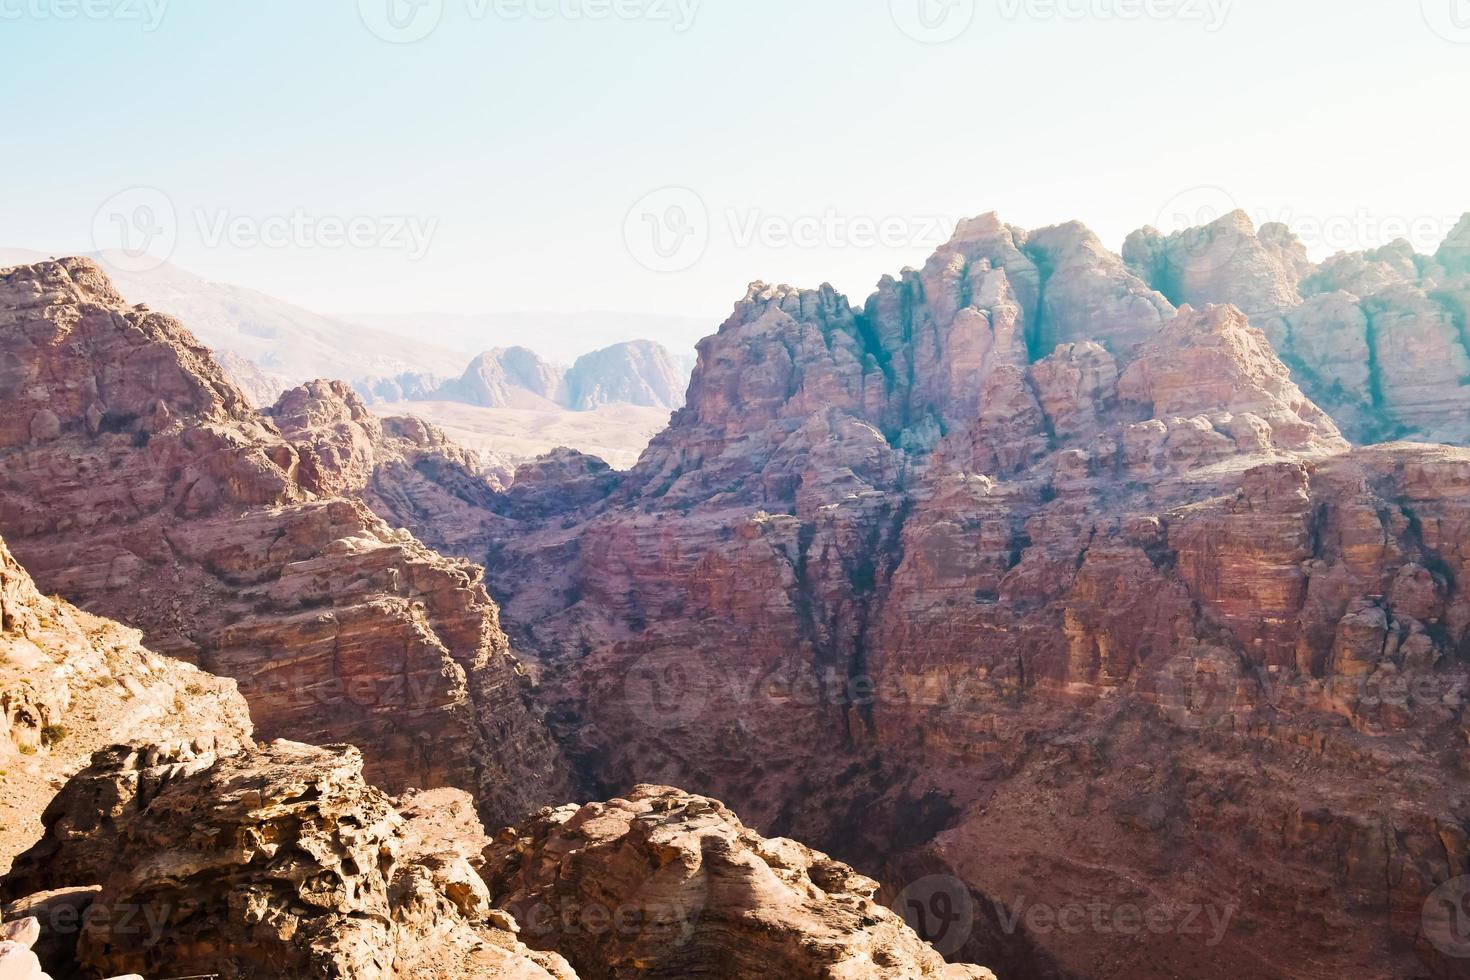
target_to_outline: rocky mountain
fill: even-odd
[[[1237,211],[1210,225],[1166,237],[1149,227],[1132,234],[1123,251],[1131,267],[1176,303],[1232,302],[1266,333],[1307,392],[1338,419],[1345,432],[1360,443],[1399,438],[1470,445],[1470,282],[1464,258],[1470,250],[1470,214],[1466,216],[1435,256],[1421,256],[1404,240],[1367,252],[1338,255],[1317,266],[1310,262],[1300,241],[1282,224],[1267,224],[1257,232],[1246,214]]]
[[[682,404],[687,374],[667,349],[651,341],[630,341],[580,356],[569,370],[554,366],[526,347],[499,348],[478,355],[459,378],[447,380],[416,374],[359,382],[357,389],[370,404],[405,402],[455,402],[484,408],[535,409],[566,409],[576,412],[590,412],[604,406],[619,404],[673,410]]]
[[[424,338],[437,345],[470,354],[491,348],[520,346],[532,338],[539,355],[555,363],[570,363],[589,352],[617,345],[632,337],[642,337],[673,351],[687,351],[708,329],[709,317],[591,311],[563,313],[545,311],[481,314],[455,314],[438,312],[391,314],[369,311],[341,315],[342,320],[391,334],[413,343]]]
[[[365,753],[368,779],[385,788],[458,786],[473,793],[487,818],[504,823],[572,794],[557,754],[527,703],[527,682],[512,655],[477,566],[445,558],[380,520],[361,502],[338,494],[369,472],[361,456],[290,442],[270,419],[255,412],[194,337],[171,318],[125,304],[95,263],[72,258],[0,273],[0,509],[0,530],[43,590],[62,593],[89,610],[140,627],[150,648],[239,681],[261,736],[357,745]],[[433,447],[431,435],[416,432],[375,457],[397,474],[374,484],[399,500],[448,500],[475,482],[467,461]],[[431,499],[419,493],[424,472],[441,473],[446,490]],[[311,424],[294,399],[279,410],[293,428]]]
[[[1029,233],[990,216],[967,223],[923,268],[885,279],[861,308],[832,291],[754,285],[716,335],[703,341],[687,404],[631,472],[595,489],[595,472],[566,464],[567,494],[544,478],[493,544],[487,567],[513,637],[540,661],[555,732],[603,796],[655,781],[724,799],[766,833],[797,836],[872,873],[917,914],[909,921],[944,951],[1018,977],[1455,975],[1449,922],[1430,896],[1470,872],[1465,699],[1470,690],[1470,450],[1401,443],[1355,450],[1244,311],[1203,302],[1204,268],[1175,273],[1131,242],[1126,263],[1076,223]],[[1272,275],[1218,274],[1274,304],[1297,261],[1279,234],[1268,230],[1249,253]],[[1453,436],[1451,400],[1436,431]]]
[[[651,341],[632,341],[584,355],[577,360],[565,378],[565,402],[574,411],[587,411],[608,404],[624,404],[673,410],[682,404],[688,377],[667,349]]]

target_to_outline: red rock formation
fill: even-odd
[[[970,903],[955,952],[1019,976],[1332,976],[1450,969],[1419,915],[1434,888],[1470,871],[1464,705],[1470,637],[1468,454],[1408,444],[1352,452],[1331,419],[1300,390],[1264,335],[1228,306],[1174,310],[1075,227],[1029,234],[980,218],[919,272],[884,281],[861,312],[834,293],[755,285],[717,335],[703,342],[687,406],[612,495],[572,515],[527,516],[502,535],[490,574],[515,635],[540,656],[559,729],[584,770],[613,792],[650,780],[726,799],[764,831],[801,837],[884,877],[895,893],[932,891],[918,905]],[[1058,928],[1056,915],[1102,903],[1104,924]],[[1271,237],[1263,253],[1302,275],[1290,244]],[[1156,928],[1112,929],[1113,917],[1153,911]],[[1212,907],[1220,930],[1193,928]]]
[[[455,785],[475,792],[487,817],[501,823],[569,793],[554,750],[524,702],[524,684],[476,567],[430,552],[406,531],[393,531],[361,504],[334,495],[362,476],[350,431],[334,464],[282,437],[272,421],[255,414],[202,348],[174,320],[124,305],[95,265],[80,259],[8,270],[0,280],[0,528],[42,587],[142,629],[152,648],[240,681],[260,733],[320,742],[350,742],[364,749],[370,779],[388,788]]]
[[[214,974],[237,978],[328,976],[354,980],[456,976],[489,980],[576,979],[562,959],[525,948],[492,912],[489,893],[465,854],[444,838],[444,815],[413,809],[402,815],[385,795],[363,783],[363,757],[351,747],[318,748],[282,741],[267,745],[197,754],[185,748],[144,752],[121,746],[98,754],[92,766],[67,786],[48,815],[48,835],[3,883],[8,894],[22,893],[40,879],[67,886],[101,885],[85,904],[75,955],[83,971],[135,970],[150,976]],[[459,817],[450,825],[462,848],[484,837],[468,805],[451,797],[435,801]],[[51,968],[70,972],[74,965],[60,962]]]
[[[760,838],[720,803],[664,787],[639,786],[624,799],[545,811],[526,827],[505,831],[486,852],[486,873],[499,904],[516,915],[526,944],[563,953],[583,978],[781,977],[796,980],[899,978],[995,979],[987,969],[948,964],[908,928],[903,919],[874,901],[878,884],[792,840]]]

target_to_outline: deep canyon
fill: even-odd
[[[1028,232],[988,215],[968,221],[923,267],[885,278],[860,306],[832,290],[754,284],[700,349],[685,402],[629,472],[562,450],[502,475],[418,418],[378,418],[344,382],[316,381],[257,411],[181,322],[124,301],[92,262],[71,258],[0,271],[0,497],[8,738],[0,750],[44,780],[0,895],[10,903],[70,888],[71,903],[168,909],[168,940],[147,945],[91,924],[54,956],[93,971],[168,976],[229,966],[239,976],[752,976],[764,964],[788,977],[1056,977],[1464,977],[1459,918],[1433,899],[1470,872],[1470,216],[1431,257],[1400,244],[1314,263],[1287,228],[1232,216],[1174,236],[1143,228],[1116,254],[1077,222]],[[568,903],[696,908],[677,928],[646,920],[594,942],[566,924],[532,929],[515,910]]]

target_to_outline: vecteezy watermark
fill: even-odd
[[[242,215],[219,209],[198,209],[193,214],[201,242],[208,248],[227,246],[244,249],[261,247],[276,249],[292,248],[337,250],[346,248],[405,252],[410,261],[419,261],[427,255],[439,223],[439,218],[405,214],[340,216],[315,214],[299,208],[288,213],[271,215]]]
[[[747,248],[758,245],[768,248],[832,249],[845,248],[938,248],[951,238],[957,225],[957,220],[937,215],[846,215],[830,208],[821,214],[789,215],[770,214],[758,209],[730,209],[725,220],[736,248]]]
[[[1145,935],[1195,937],[1207,948],[1215,948],[1224,941],[1237,910],[1235,906],[1208,904],[1152,904],[1118,903],[1099,898],[1056,904],[1031,901],[1023,895],[1010,903],[992,902],[1001,931],[1009,936],[1023,930],[1033,936],[1061,935],[1074,936],[1086,934],[1134,937]]]
[[[439,225],[438,217],[404,214],[368,214],[346,215],[316,214],[301,208],[278,214],[240,214],[224,209],[199,207],[188,212],[195,235],[205,248],[346,249],[401,251],[412,261],[421,260],[428,252]],[[136,274],[150,272],[165,264],[178,246],[181,228],[186,226],[171,196],[154,187],[133,187],[112,196],[95,211],[92,226],[92,243],[116,269]]]
[[[1470,0],[1420,0],[1422,13],[1425,21],[1433,32],[1445,40],[1458,44],[1470,44]]]
[[[515,920],[524,936],[539,938],[578,936],[596,939],[611,936],[657,939],[673,947],[692,937],[699,915],[698,909],[674,903],[624,903],[616,906],[563,898],[559,902],[537,901],[513,903],[505,909]]]
[[[843,213],[834,208],[803,214],[779,214],[759,208],[729,208],[715,221],[701,195],[686,187],[665,187],[644,196],[629,211],[624,222],[624,239],[630,255],[648,270],[663,273],[685,271],[698,263],[715,239],[739,249],[758,247],[769,249],[936,249],[951,239],[960,219],[938,214],[871,215]]]
[[[645,195],[629,210],[624,223],[624,239],[629,252],[637,262],[652,271],[663,273],[681,272],[693,267],[703,257],[710,243],[711,227],[708,209],[699,194],[685,187],[665,187]]]
[[[902,32],[914,40],[927,44],[942,44],[959,38],[971,28],[977,13],[977,0],[888,0],[893,21]]]
[[[1446,882],[1437,888],[1426,901],[1422,913],[1422,933],[1438,951],[1447,956],[1458,959],[1470,959],[1470,876],[1462,876]]]
[[[685,663],[676,657],[649,655],[637,662],[624,676],[623,696],[629,711],[649,727],[657,729],[675,729],[687,727],[701,716],[710,699],[712,687],[708,679],[699,673],[695,665]]]
[[[976,905],[969,888],[957,878],[947,875],[933,875],[918,880],[905,887],[890,906],[918,935],[947,958],[959,953],[973,933],[976,921]]]
[[[1002,18],[1010,20],[1122,21],[1127,22],[1143,20],[1172,21],[1200,24],[1209,33],[1217,32],[1225,26],[1234,0],[996,0]]]
[[[69,22],[81,20],[135,22],[146,32],[156,31],[163,21],[171,0],[0,0],[0,21],[19,21],[23,20]]]
[[[675,34],[687,32],[694,25],[702,0],[457,0],[467,18],[474,22],[489,20],[506,21],[642,21],[670,25]],[[376,36],[391,43],[408,44],[424,40],[444,22],[447,0],[359,0],[359,14],[364,25]]]
[[[43,935],[74,936],[86,929],[93,934],[128,938],[134,945],[140,938],[146,946],[156,945],[164,939],[166,929],[175,909],[167,904],[117,902],[113,903],[91,902],[83,905],[60,902],[32,910],[28,914],[38,920]]]
[[[151,271],[163,265],[173,253],[178,241],[178,222],[176,209],[170,197],[158,188],[138,186],[124,190],[105,201],[94,214],[91,240],[98,251],[105,252],[113,265],[125,272],[140,273]]]
[[[1174,277],[1198,278],[1229,265],[1250,242],[1249,237],[1217,224],[1223,218],[1240,211],[1258,233],[1265,224],[1285,225],[1313,257],[1371,250],[1404,239],[1420,254],[1433,254],[1463,218],[1461,214],[1414,214],[1381,212],[1365,207],[1333,213],[1315,213],[1290,207],[1246,210],[1223,187],[1203,185],[1176,194],[1160,209],[1153,227],[1172,238],[1168,254],[1153,257],[1166,260]]]

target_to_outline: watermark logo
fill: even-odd
[[[167,194],[157,188],[140,186],[122,191],[110,198],[99,207],[94,215],[92,229],[92,241],[96,251],[108,253],[109,262],[122,271],[136,274],[152,271],[164,265],[173,253],[178,241],[178,218],[174,204]]]
[[[923,939],[947,958],[957,954],[970,938],[975,924],[975,906],[973,896],[965,883],[950,875],[934,875],[915,881],[901,892],[890,907]]]
[[[1023,931],[1032,936],[1066,935],[1073,936],[1088,934],[1132,937],[1142,935],[1187,937],[1200,940],[1206,948],[1217,948],[1225,939],[1237,911],[1236,906],[1196,903],[1179,905],[1116,903],[1099,898],[1056,905],[1030,901],[1025,895],[1008,904],[992,902],[1002,931],[1007,936]]]
[[[1438,951],[1449,957],[1460,959],[1470,959],[1470,876],[1462,876],[1446,882],[1433,892],[1426,901],[1422,913],[1422,926],[1424,935]]]
[[[158,29],[166,15],[170,0],[0,0],[0,21],[19,21],[23,20],[69,22],[81,20],[133,22],[139,24],[144,32],[152,33]]]
[[[662,730],[684,728],[699,718],[708,703],[710,692],[707,684],[692,666],[674,657],[650,655],[637,662],[625,675],[623,689],[625,701],[630,711],[649,727]]]
[[[359,12],[362,22],[375,35],[388,43],[409,44],[423,40],[437,29],[443,18],[446,0],[358,0]]]
[[[1445,40],[1458,44],[1470,44],[1470,0],[1421,0],[1421,7],[1424,19],[1432,31]]]
[[[942,44],[955,40],[967,32],[974,22],[977,11],[977,0],[889,0],[891,14],[894,22],[901,31],[914,40],[927,44]]]
[[[1001,16],[1007,20],[1029,19],[1033,20],[1110,21],[1132,22],[1142,20],[1169,21],[1201,24],[1208,33],[1217,32],[1223,28],[1229,16],[1233,0],[998,0]]]
[[[666,187],[650,193],[638,201],[627,214],[624,225],[624,239],[629,252],[639,264],[654,272],[671,273],[686,271],[699,262],[708,248],[711,236],[711,224],[708,210],[703,200],[696,192],[684,187]]]
[[[285,248],[339,250],[344,248],[404,252],[410,261],[419,261],[427,255],[438,227],[438,218],[410,215],[318,215],[298,207],[289,213],[270,215],[239,215],[226,210],[197,209],[193,215],[200,240],[209,249],[227,246],[240,249],[266,248],[281,249]]]

